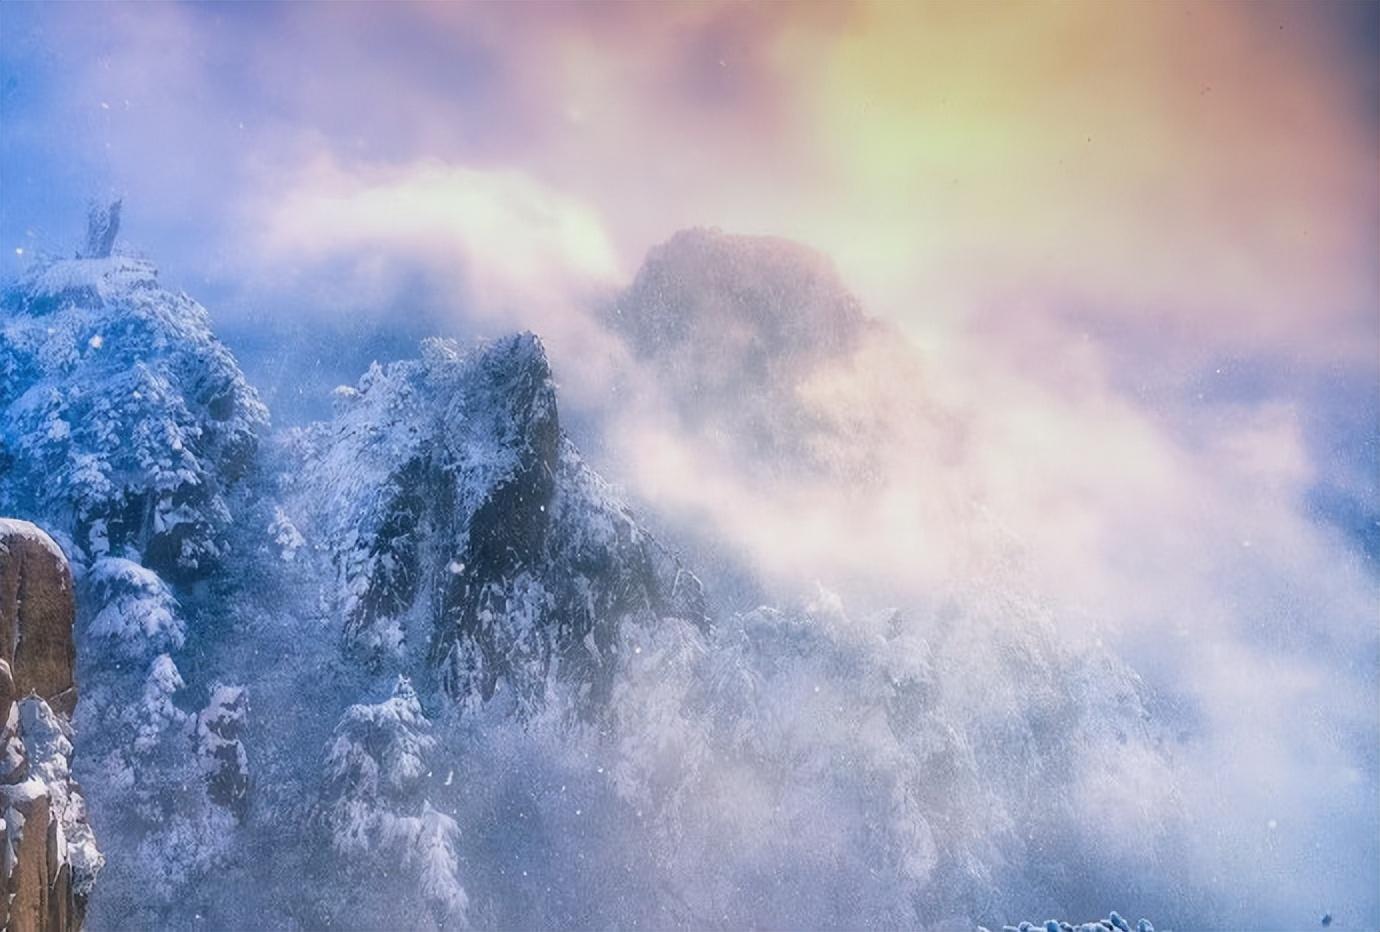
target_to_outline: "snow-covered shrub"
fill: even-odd
[[[96,610],[88,628],[89,635],[109,643],[107,648],[129,658],[141,658],[183,647],[187,628],[173,593],[157,574],[130,560],[114,557],[97,559],[85,578],[89,603]]]
[[[1115,911],[1111,911],[1108,918],[1075,924],[1065,921],[1050,920],[1040,923],[1023,921],[1015,925],[1005,925],[1001,927],[1002,932],[1132,932],[1132,928],[1128,922]],[[1135,932],[1155,932],[1155,928],[1149,920],[1142,918],[1136,923]],[[979,926],[977,932],[988,932],[987,928]]]
[[[269,526],[268,531],[272,540],[278,547],[281,558],[286,562],[292,562],[295,558],[298,550],[304,546],[306,541],[281,506],[275,506],[273,519]]]

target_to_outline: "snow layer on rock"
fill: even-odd
[[[0,547],[5,547],[3,540],[8,539],[23,538],[34,542],[44,549],[60,562],[66,562],[66,557],[61,548],[49,534],[30,522],[7,518],[0,518]]]
[[[18,702],[18,718],[31,780],[42,784],[50,800],[51,810],[58,822],[63,840],[59,853],[60,861],[71,865],[74,892],[81,897],[89,896],[106,860],[97,847],[95,837],[87,818],[86,802],[72,778],[70,763],[73,751],[71,726],[64,719],[53,712],[46,702],[36,696],[30,696]]]

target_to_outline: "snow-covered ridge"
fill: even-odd
[[[371,368],[355,389],[339,391],[337,418],[304,431],[299,440],[306,465],[295,487],[299,527],[330,543],[339,581],[339,609],[348,644],[375,662],[394,663],[427,681],[423,659],[434,666],[452,696],[490,698],[503,680],[526,702],[537,698],[553,665],[575,668],[592,681],[606,675],[617,626],[626,620],[674,616],[704,623],[703,599],[698,580],[644,530],[583,461],[560,427],[550,368],[538,337],[526,332],[464,351],[452,341],[427,340],[420,359]]]

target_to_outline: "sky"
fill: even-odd
[[[571,411],[607,408],[611,349],[590,310],[630,283],[648,249],[689,225],[793,238],[826,253],[868,313],[893,325],[913,344],[923,377],[912,388],[967,426],[958,453],[933,456],[935,433],[857,358],[811,383],[818,410],[873,409],[886,428],[884,483],[865,509],[812,482],[761,484],[714,448],[656,431],[657,405],[614,417],[600,463],[640,498],[719,531],[770,577],[910,597],[962,571],[949,535],[976,501],[1023,546],[1032,582],[1126,650],[1163,694],[1202,705],[1204,767],[1226,775],[1191,787],[1207,810],[1227,785],[1243,799],[1215,827],[1242,839],[1233,870],[1266,876],[1279,897],[1324,874],[1349,891],[1377,874],[1377,846],[1351,837],[1380,825],[1377,749],[1352,746],[1376,736],[1380,438],[1380,4],[724,4],[645,5],[0,5],[0,275],[9,279],[37,254],[74,248],[90,198],[125,197],[123,242],[156,258],[165,279],[197,296],[284,421],[325,411],[328,388],[435,330],[465,338],[529,326],[545,338]],[[1273,834],[1287,809],[1305,826],[1286,844]],[[1328,855],[1315,850],[1329,831],[1348,839]]]
[[[593,293],[627,283],[649,247],[687,225],[790,236],[829,253],[872,314],[898,322],[914,340],[938,350],[983,328],[1031,345],[1085,331],[1120,349],[1128,388],[1146,393],[1228,395],[1281,391],[1360,396],[1366,416],[1326,408],[1350,434],[1374,415],[1377,282],[1380,15],[1374,5],[1164,4],[1124,11],[1088,4],[994,6],[707,4],[642,6],[362,5],[7,5],[1,22],[0,271],[12,276],[35,251],[66,251],[78,237],[88,198],[124,195],[127,241],[157,257],[168,279],[201,297],[230,337],[244,340],[307,320],[416,335],[459,317],[495,329],[534,322],[554,331]]]
[[[494,6],[165,5],[119,6],[14,7],[4,14],[4,233],[9,271],[22,262],[13,249],[62,248],[79,227],[83,200],[102,191],[127,195],[131,234],[189,286],[237,281],[269,255],[293,272],[366,235],[381,250],[447,231],[497,277],[528,278],[512,257],[593,279],[626,280],[650,246],[678,228],[698,224],[799,238],[830,253],[871,307],[924,335],[957,318],[1010,314],[1013,303],[1074,305],[1118,324],[1242,350],[1364,359],[1376,334],[1373,249],[1377,234],[1375,6],[1333,4],[1324,13],[1286,5],[1158,5],[1128,13],[1092,5],[967,7],[934,5],[714,5],[538,7],[540,13]],[[393,194],[425,199],[432,210],[388,209]],[[355,222],[343,227],[329,212],[347,204]]]

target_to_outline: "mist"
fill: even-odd
[[[7,9],[0,47],[0,274],[20,280],[46,255],[70,255],[89,198],[125,197],[122,249],[157,260],[164,284],[195,297],[269,412],[259,493],[226,493],[246,542],[272,521],[308,542],[289,566],[270,545],[234,605],[212,609],[180,591],[187,615],[207,620],[182,666],[248,689],[265,793],[294,814],[311,808],[321,748],[350,734],[343,719],[425,721],[426,805],[454,821],[455,889],[433,920],[440,926],[893,927],[1104,916],[1113,907],[1176,928],[1366,928],[1380,923],[1380,490],[1380,172],[1380,20],[1375,7],[1169,5],[1131,10],[856,5],[499,7],[112,6]],[[397,612],[403,648],[356,665],[339,645],[340,502],[374,475],[331,473],[371,392],[473,378],[434,374],[521,330],[539,337],[563,430],[608,495],[704,584],[705,616],[620,628],[603,713],[592,719],[580,688],[553,675],[532,710],[511,696],[451,702],[407,638],[430,607]],[[235,868],[210,883],[208,916],[308,927],[327,916],[340,853],[303,853],[314,904],[282,911],[292,882],[277,880],[230,908],[254,854],[296,845],[284,827],[257,837],[242,826]],[[384,876],[356,922],[414,922],[389,901],[413,890]],[[113,897],[92,923],[152,917]],[[449,830],[427,822],[406,844],[439,851]],[[113,866],[111,888],[128,899],[140,874]]]

